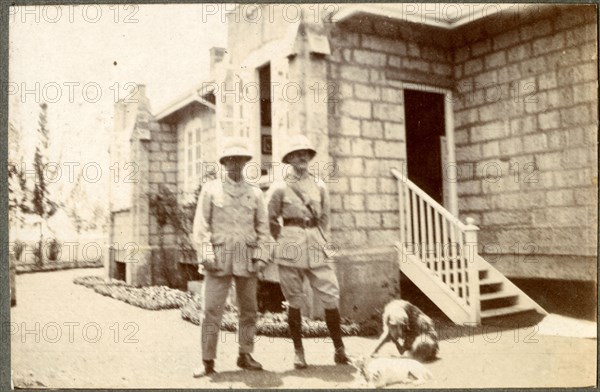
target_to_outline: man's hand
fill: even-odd
[[[264,279],[263,272],[267,266],[267,262],[261,259],[260,259],[254,258],[256,259],[252,259],[253,269],[260,281]]]
[[[255,267],[256,272],[261,273],[264,271],[268,264],[267,263],[267,262],[261,259],[254,259]]]
[[[199,267],[198,272],[203,273],[204,269],[205,270],[210,272],[222,270],[218,266],[216,262],[215,258],[213,254],[210,254],[206,256],[202,262]]]

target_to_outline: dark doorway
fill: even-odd
[[[260,90],[260,127],[261,163],[261,174],[266,175],[271,166],[272,156],[272,99],[271,92],[272,88],[271,79],[271,71],[270,64],[267,64],[258,69],[258,74]]]
[[[119,280],[126,281],[126,263],[124,262],[116,261],[115,264],[115,270],[113,278]]]
[[[270,64],[266,64],[266,65],[258,69],[260,90],[260,112],[261,126],[267,127],[271,127],[271,79]]]
[[[425,92],[416,90],[404,90],[404,99],[406,130],[407,167],[408,178],[443,206],[443,181],[442,164],[441,137],[445,135],[444,98],[443,94]]]

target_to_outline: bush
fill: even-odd
[[[48,260],[53,261],[57,261],[61,251],[61,245],[55,238],[52,239],[48,241],[47,250],[47,256]]]
[[[20,240],[15,240],[13,244],[13,250],[14,256],[16,261],[20,261],[21,257],[26,246],[26,243]]]
[[[44,263],[43,252],[43,247],[41,242],[36,242],[34,246],[34,251],[35,265],[39,268],[43,268]]]

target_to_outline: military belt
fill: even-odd
[[[284,226],[296,226],[304,228],[316,227],[318,224],[317,220],[313,218],[284,218],[283,221]]]

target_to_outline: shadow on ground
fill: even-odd
[[[451,341],[459,338],[485,334],[493,337],[496,334],[507,330],[524,329],[530,328],[534,331],[535,326],[545,317],[535,311],[526,312],[510,316],[505,316],[486,320],[484,324],[478,327],[474,327],[468,324],[464,325],[456,325],[430,300],[408,278],[401,274],[401,297],[417,306],[426,314],[431,317],[434,321],[439,340],[444,340]]]
[[[210,378],[213,383],[243,383],[247,386],[253,388],[276,388],[284,385],[283,379],[287,377],[318,379],[329,382],[345,383],[355,380],[357,369],[352,366],[329,365],[323,366],[310,366],[306,369],[300,370],[290,370],[283,372],[275,372],[266,370],[260,371],[243,371],[245,370],[220,372]]]

